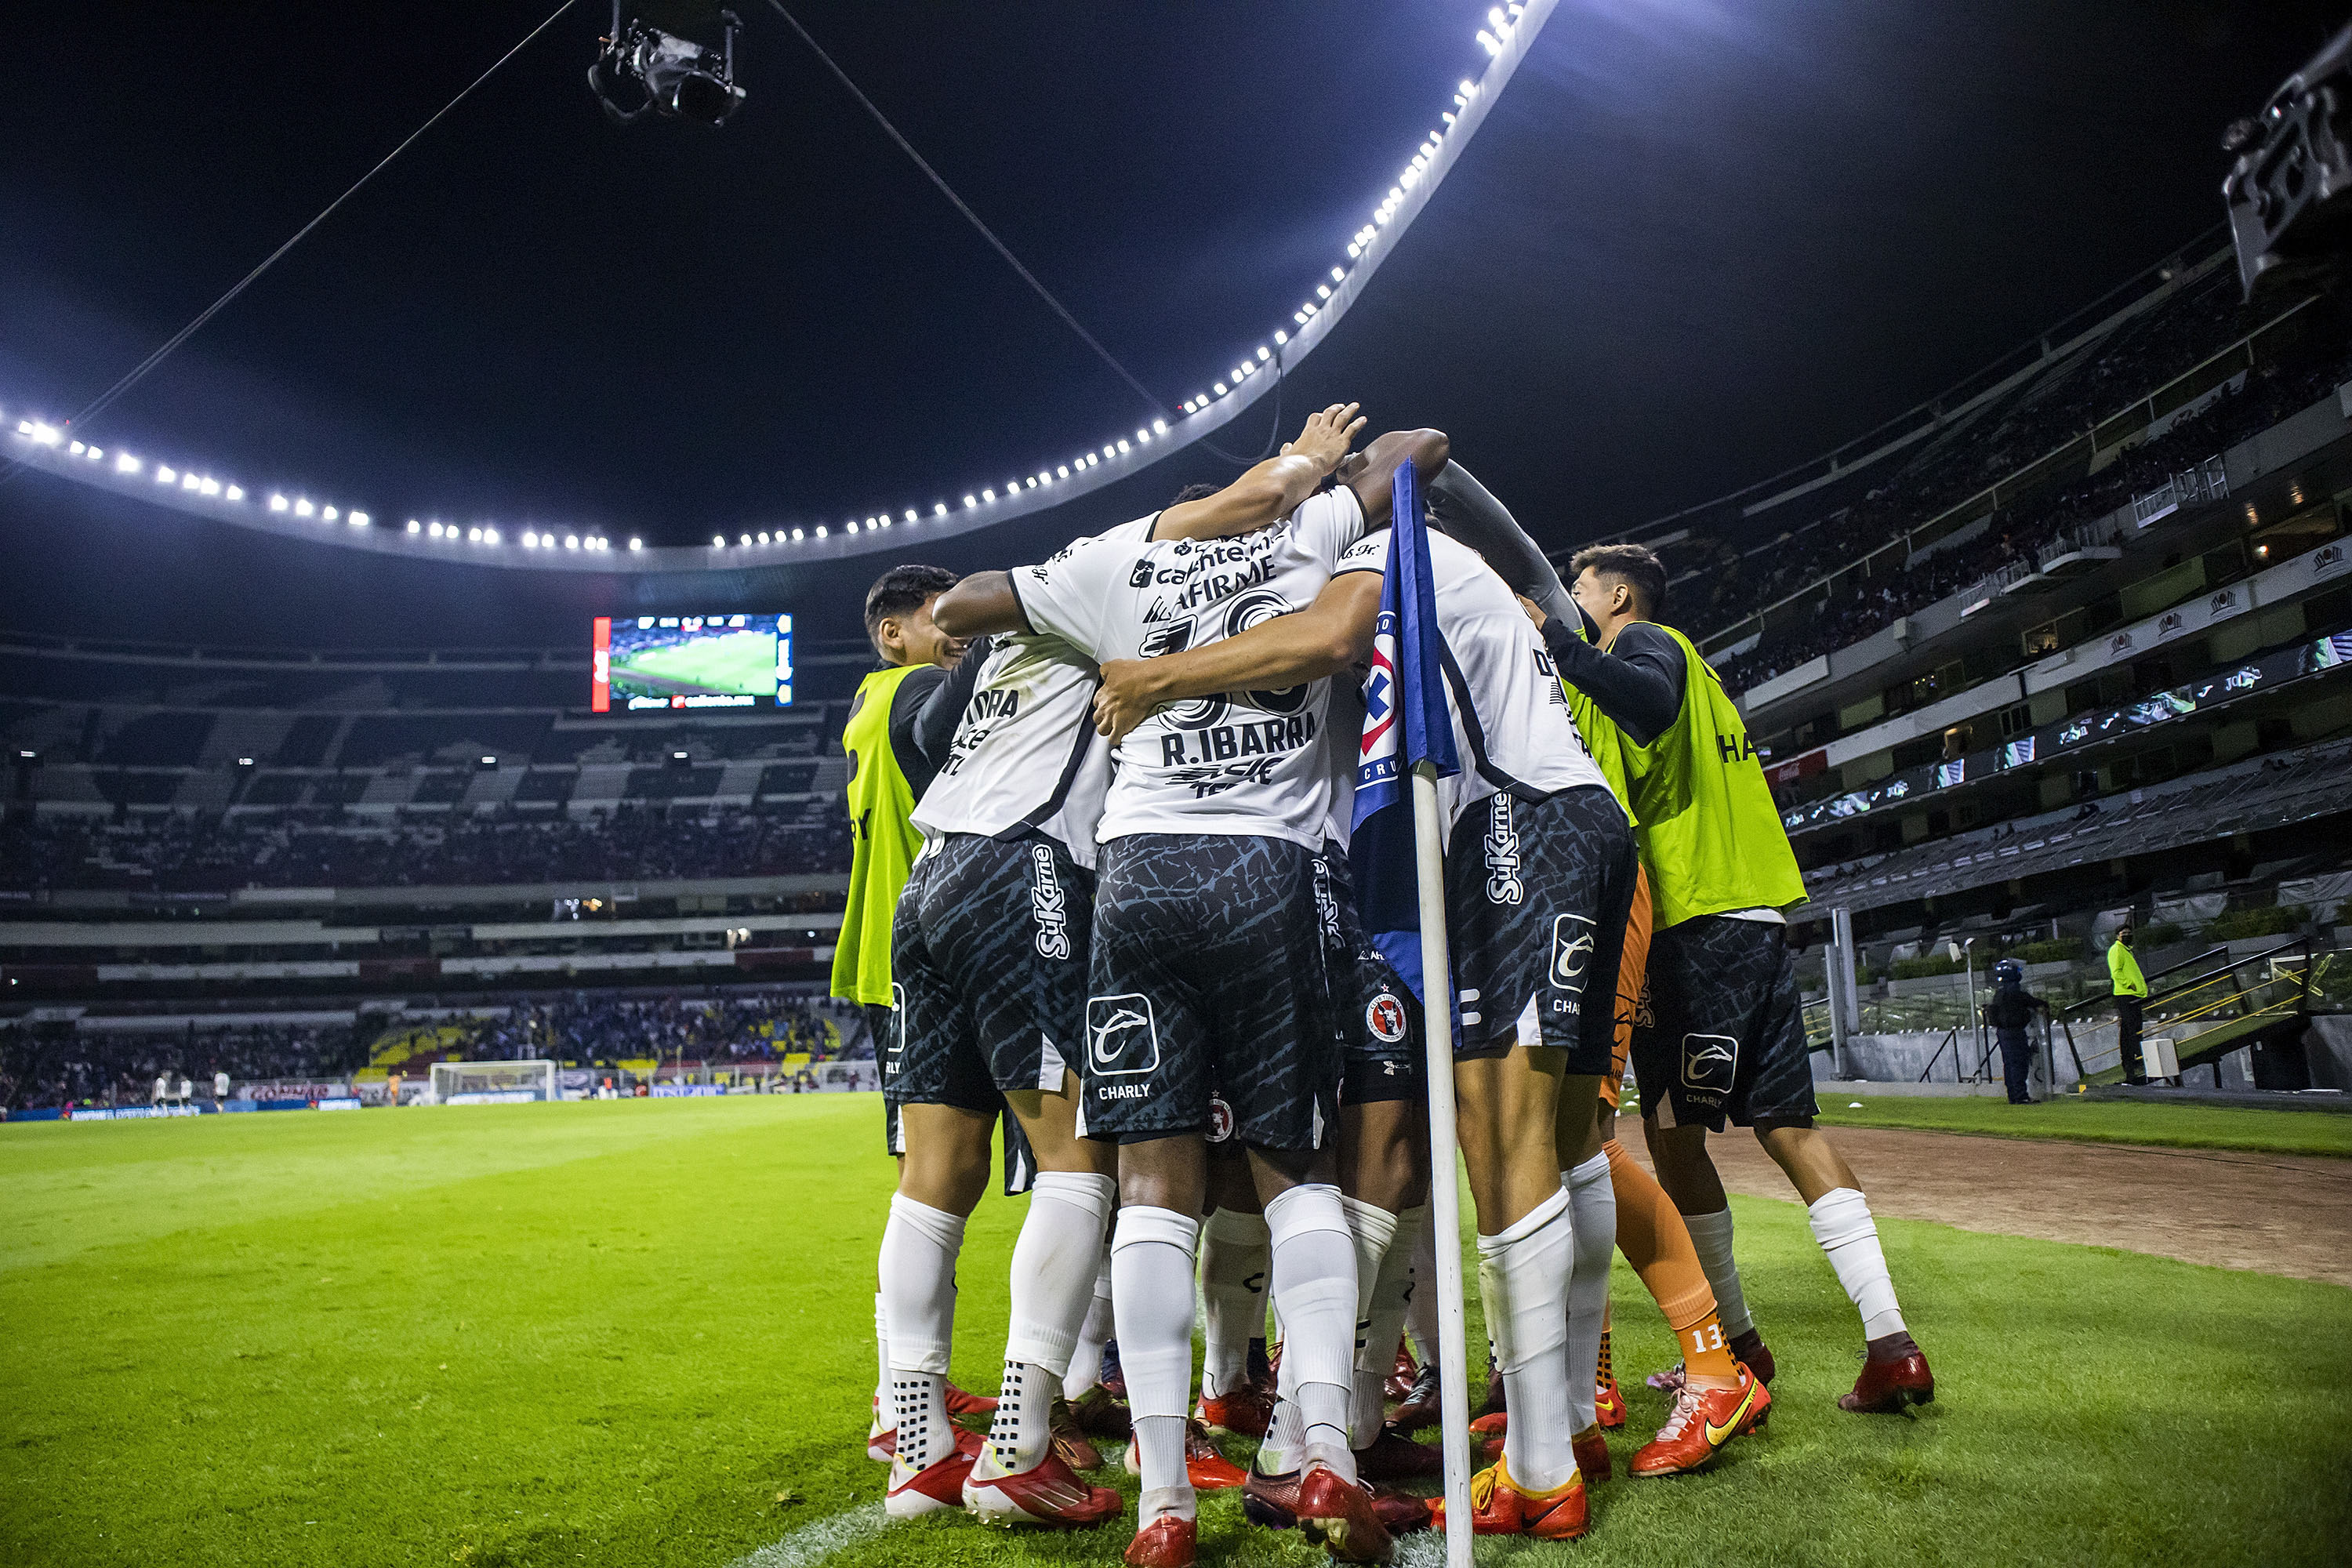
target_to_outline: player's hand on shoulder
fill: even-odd
[[[1322,472],[1328,474],[1339,468],[1368,421],[1358,415],[1359,403],[1334,404],[1310,416],[1298,437],[1283,447],[1280,455],[1306,457],[1315,461]]]
[[[1162,704],[1155,692],[1150,661],[1139,659],[1112,659],[1100,666],[1101,684],[1094,698],[1094,720],[1097,730],[1115,745]]]
[[[1518,603],[1534,626],[1539,630],[1547,624],[1548,617],[1540,606],[1525,595],[1516,595]]]

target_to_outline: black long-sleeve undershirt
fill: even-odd
[[[1585,693],[1635,744],[1647,746],[1672,727],[1680,717],[1688,668],[1679,647],[1659,628],[1639,621],[1622,627],[1606,653],[1553,617],[1541,629],[1561,678]],[[1594,629],[1586,618],[1588,636]]]
[[[909,737],[934,771],[945,765],[964,711],[975,690],[980,671],[995,647],[994,638],[982,637],[973,641],[944,681],[932,685],[912,719]]]
[[[917,729],[926,705],[948,682],[950,672],[930,665],[912,670],[895,688],[887,731],[893,756],[915,799],[919,802],[938,772],[938,765],[918,742]]]

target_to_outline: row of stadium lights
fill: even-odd
[[[1367,224],[1348,242],[1347,256],[1357,260],[1433,168],[1447,133],[1481,87],[1466,78],[1458,84],[1453,109],[1441,113],[1442,127],[1427,135]],[[1006,481],[1000,494],[1008,501],[1024,490],[1045,489],[1170,434],[1166,419],[1153,419],[1149,426],[1064,463]],[[1274,351],[1290,341],[1287,329],[1276,329],[1271,342],[1243,358],[1208,391],[1183,401],[1179,407],[1187,416],[1202,413],[1274,362]],[[405,532],[436,541],[498,548],[504,539],[496,526],[467,526],[409,519]],[[314,503],[307,498],[271,494],[268,510],[363,529],[371,524],[368,513]],[[247,497],[241,487],[159,464],[155,482],[236,503]],[[520,538],[523,548],[600,552],[611,549],[611,542],[601,535],[526,529]],[[1524,11],[1522,4],[1491,6],[1475,38],[1491,58],[1500,55]],[[829,537],[829,529],[821,523],[809,531],[800,527],[740,532],[736,548],[772,546]],[[1318,314],[1348,271],[1337,265],[1293,314],[1293,325],[1303,326]],[[918,510],[908,507],[895,518],[887,510],[843,524],[848,534],[919,522]],[[24,419],[16,426],[17,435],[44,447],[63,442],[62,430],[37,419]],[[993,505],[1001,499],[997,487],[987,486],[961,499],[966,511]],[[68,454],[101,463],[105,451],[77,440],[65,447]],[[141,473],[141,458],[118,453],[112,467],[119,475]],[[929,514],[936,519],[950,515],[947,502],[936,501]],[[713,534],[713,550],[728,548],[724,534]],[[626,547],[633,552],[644,549],[642,539],[632,537]]]

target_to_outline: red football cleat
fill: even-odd
[[[872,1413],[866,1442],[866,1452],[868,1459],[884,1464],[890,1464],[895,1453],[896,1440],[895,1425],[885,1426],[882,1422],[878,1397],[872,1401]]]
[[[1407,1399],[1421,1371],[1410,1351],[1401,1339],[1393,1368],[1383,1386],[1383,1396],[1391,1403]]]
[[[1197,1547],[1197,1527],[1194,1521],[1171,1514],[1162,1514],[1142,1527],[1122,1557],[1129,1568],[1194,1568]]]
[[[1610,1331],[1604,1328],[1601,1340],[1596,1378],[1595,1407],[1597,1423],[1605,1429],[1618,1429],[1625,1426],[1627,1408],[1614,1375]]]
[[[1198,1419],[1186,1421],[1186,1463],[1188,1478],[1196,1490],[1227,1489],[1243,1485],[1246,1474],[1223,1457]],[[1129,1475],[1140,1476],[1140,1464],[1135,1441],[1130,1439],[1123,1458],[1123,1467]]]
[[[963,1485],[984,1442],[976,1435],[958,1429],[956,1448],[948,1455],[918,1471],[902,1458],[894,1456],[889,1486],[885,1500],[886,1514],[891,1519],[910,1519],[942,1510],[960,1510],[963,1507]]]
[[[1367,1489],[1318,1464],[1307,1467],[1296,1495],[1296,1514],[1302,1535],[1325,1546],[1333,1559],[1352,1563],[1388,1563],[1394,1554],[1393,1539],[1381,1520]]]
[[[1597,1428],[1572,1438],[1572,1447],[1579,1471],[1588,1485],[1595,1485],[1610,1481],[1613,1476],[1613,1463],[1605,1441]]]
[[[1034,1524],[1063,1528],[1091,1528],[1119,1515],[1124,1504],[1117,1490],[1086,1484],[1052,1449],[1036,1467],[1015,1473],[1000,1468],[993,1445],[986,1445],[971,1466],[961,1493],[963,1506],[986,1523],[1006,1525]]]
[[[1391,1428],[1383,1427],[1369,1447],[1353,1450],[1358,1476],[1368,1482],[1388,1482],[1418,1479],[1442,1475],[1444,1468],[1442,1448],[1414,1441]]]
[[[1498,1410],[1474,1419],[1470,1424],[1469,1429],[1473,1436],[1483,1441],[1503,1437],[1508,1433],[1508,1412]]]
[[[1734,1389],[1701,1390],[1687,1384],[1679,1391],[1668,1420],[1654,1440],[1637,1452],[1628,1468],[1637,1479],[1687,1473],[1705,1467],[1731,1437],[1759,1426],[1772,1401],[1769,1393],[1744,1364],[1739,1367],[1739,1384]]]
[[[1547,1493],[1532,1494],[1522,1491],[1510,1478],[1500,1458],[1473,1477],[1471,1486],[1474,1534],[1524,1534],[1552,1541],[1580,1538],[1589,1529],[1589,1507],[1581,1475],[1572,1475],[1569,1481]],[[1444,1529],[1444,1511],[1442,1499],[1432,1501],[1432,1528]]]
[[[1265,1528],[1284,1530],[1297,1525],[1297,1495],[1303,1479],[1299,1471],[1269,1476],[1253,1467],[1249,1469],[1244,1491],[1244,1511],[1249,1521]],[[1360,1482],[1370,1498],[1374,1514],[1392,1535],[1425,1529],[1429,1521],[1429,1504],[1424,1499],[1391,1487]]]
[[[974,1394],[947,1382],[944,1385],[944,1399],[947,1411],[951,1417],[993,1414],[999,1404],[995,1397]]]
[[[1244,1384],[1223,1395],[1213,1397],[1203,1394],[1196,1405],[1195,1417],[1214,1436],[1239,1436],[1261,1441],[1265,1436],[1272,1419],[1272,1407],[1253,1385]]]
[[[1852,1391],[1839,1398],[1840,1408],[1855,1413],[1897,1413],[1911,1405],[1930,1403],[1934,1397],[1934,1377],[1925,1357],[1916,1347],[1906,1355],[1889,1361],[1866,1362]]]

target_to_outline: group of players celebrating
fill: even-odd
[[[1576,556],[1571,588],[1433,429],[1388,433],[1353,451],[1365,422],[1349,404],[1318,411],[1275,459],[1010,573],[896,566],[869,594],[865,620],[886,667],[866,679],[845,734],[856,859],[834,988],[869,1005],[900,1178],[880,1249],[872,1455],[889,1458],[892,1518],[962,1508],[991,1522],[1093,1527],[1120,1514],[1120,1494],[1082,1478],[1118,1437],[1142,1489],[1129,1564],[1174,1568],[1195,1561],[1197,1490],[1241,1485],[1252,1521],[1300,1531],[1345,1562],[1388,1561],[1396,1532],[1442,1521],[1443,1507],[1399,1487],[1437,1476],[1435,1344],[1419,1324],[1420,1381],[1387,1413],[1407,1318],[1431,1307],[1430,1168],[1420,999],[1364,933],[1349,859],[1350,809],[1397,469],[1410,464],[1439,528],[1426,541],[1460,773],[1441,784],[1458,1139],[1474,1200],[1492,1370],[1472,1504],[1476,1531],[1570,1540],[1588,1530],[1587,1488],[1613,1474],[1602,1430],[1626,1418],[1610,1368],[1605,1312],[1612,1248],[1637,1270],[1683,1347],[1669,1420],[1630,1462],[1636,1478],[1690,1472],[1766,1421],[1775,1365],[1741,1299],[1729,1211],[1705,1142],[1728,1120],[1750,1127],[1808,1205],[1813,1232],[1863,1320],[1867,1357],[1843,1409],[1886,1412],[1933,1397],[1932,1374],[1905,1326],[1860,1184],[1819,1130],[1783,911],[1805,894],[1741,718],[1688,638],[1663,624],[1666,574],[1640,546],[1597,546]],[[1006,1184],[1031,1195],[1012,1259],[1003,1383],[985,1436],[956,1424],[992,1406],[948,1383],[958,1256],[1003,1118]],[[1639,1079],[1654,1180],[1613,1136],[1628,1055]],[[1214,1447],[1220,1434],[1262,1440],[1245,1473]],[[1205,1319],[1206,1364],[1192,1392],[1196,1280]],[[1270,1305],[1279,1330],[1271,1366],[1253,1352]],[[1118,1388],[1104,1387],[1105,1343],[1116,1336]]]

